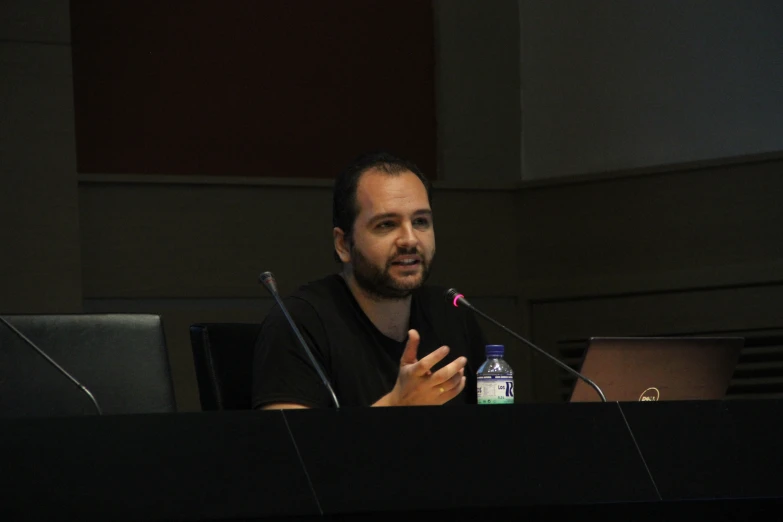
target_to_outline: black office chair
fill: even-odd
[[[260,324],[238,323],[201,323],[190,326],[190,334],[202,410],[243,410],[252,408],[252,368],[254,348],[261,326]]]
[[[166,345],[160,317],[156,315],[128,314],[49,314],[45,315],[8,315],[4,318],[93,393],[104,414],[131,414],[176,412],[176,405]],[[20,339],[5,325],[0,323],[0,417],[27,417],[89,415],[96,414],[95,406],[87,395]]]

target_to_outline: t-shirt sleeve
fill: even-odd
[[[287,321],[280,307],[275,305],[263,322],[255,347],[253,373],[253,408],[259,408],[271,403],[294,403],[309,407],[329,407],[331,403],[331,396]],[[300,299],[293,298],[285,301],[286,306],[318,363],[329,379],[329,353],[328,340],[320,319],[311,305]]]

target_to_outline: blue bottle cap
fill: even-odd
[[[504,355],[504,345],[486,345],[485,352],[487,358],[502,358]]]

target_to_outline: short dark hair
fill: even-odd
[[[430,182],[413,162],[402,159],[386,152],[381,151],[362,154],[353,160],[336,178],[333,189],[333,226],[342,229],[346,237],[350,242],[353,232],[354,224],[359,211],[356,195],[360,177],[369,170],[375,169],[390,175],[398,175],[408,171],[416,175],[423,183],[427,193],[428,201],[432,206],[432,188]],[[339,257],[335,251],[335,259],[339,262]]]

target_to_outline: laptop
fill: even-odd
[[[591,337],[579,371],[601,388],[609,402],[628,401],[718,400],[724,398],[744,343],[744,337],[643,337],[631,338],[609,337]],[[570,398],[570,402],[591,402],[600,401],[598,393],[581,379],[577,379]]]

